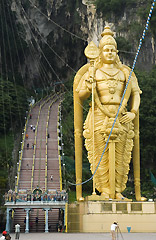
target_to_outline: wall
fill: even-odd
[[[131,228],[131,232],[156,232],[156,227],[155,229],[156,221],[156,202],[115,202],[93,201],[72,204],[68,206],[68,232],[110,232],[110,225],[116,220],[119,224],[121,232],[128,232],[127,227],[130,226]]]

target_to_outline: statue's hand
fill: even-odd
[[[86,79],[85,82],[87,88],[91,93],[92,89],[92,81],[91,83],[90,79]]]
[[[135,117],[135,113],[128,112],[124,112],[126,113],[123,113],[123,117],[121,117],[120,122],[121,123],[128,123],[134,119]]]

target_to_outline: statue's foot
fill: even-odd
[[[116,199],[126,201],[132,201],[132,199],[129,199],[125,197],[120,193],[116,193]]]
[[[101,195],[102,196],[107,200],[109,200],[109,194],[105,192],[102,192]]]
[[[135,199],[138,201],[146,201],[148,199],[144,197],[140,197]]]
[[[84,200],[83,196],[82,198],[81,196],[78,200],[78,201],[83,202]]]

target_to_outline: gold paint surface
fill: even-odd
[[[109,27],[107,26],[104,31],[98,47],[92,42],[85,48],[85,55],[91,62],[80,68],[75,77],[74,82],[74,115],[75,151],[76,184],[77,183],[81,184],[76,186],[77,201],[83,201],[82,194],[82,152],[83,136],[85,139],[85,146],[87,150],[90,167],[92,174],[93,174],[100,160],[106,143],[116,116],[131,69],[121,63],[118,55],[117,44]],[[103,156],[100,164],[93,178],[93,194],[87,198],[90,200],[97,199],[106,200],[110,199],[128,201],[128,199],[121,194],[125,190],[128,177],[129,167],[133,152],[134,179],[135,185],[136,201],[144,201],[147,200],[140,195],[140,164],[139,141],[139,118],[140,92],[137,79],[133,72],[127,90],[110,138],[108,145]],[[91,96],[92,94],[92,103],[85,121],[83,124],[83,101]],[[130,101],[130,111],[127,110],[127,105]],[[96,190],[102,195],[97,197],[95,190]]]

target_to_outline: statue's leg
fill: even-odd
[[[105,196],[105,198],[109,198],[109,171],[108,152],[108,147],[107,147],[105,152],[99,165],[97,170],[95,174],[95,185],[97,190],[102,193],[103,196]],[[95,162],[95,170],[101,158],[105,146],[105,142],[103,136],[104,135],[99,132],[101,131],[95,131],[95,136],[94,134],[95,142],[95,147],[94,160],[93,160],[92,143],[92,138],[88,139],[85,140],[86,150],[87,148],[88,154],[88,159],[91,164],[91,170],[93,175],[93,161]]]
[[[96,168],[98,164],[100,160],[102,160],[101,161],[96,174],[95,173],[96,183],[96,187],[99,192],[101,192],[101,194],[107,198],[109,198],[109,151],[108,146],[106,149],[104,154],[103,155],[104,148],[106,143],[103,136],[100,131],[96,131],[95,134],[95,162]]]
[[[127,179],[128,181],[129,166],[131,159],[131,154],[133,146],[133,140],[130,134],[129,133],[131,132],[125,130],[124,132],[123,130],[119,137],[120,139],[118,143],[116,143],[116,155],[115,172],[116,178],[115,182],[116,188],[116,198],[120,199],[121,198],[122,200],[123,196],[121,194],[124,190],[126,187]]]
[[[101,128],[103,124],[105,117],[103,113],[97,109],[95,109],[95,114],[94,112],[95,120],[95,125],[94,130],[95,128],[94,135],[94,160],[93,157],[93,149],[92,124],[92,120],[91,109],[88,115],[84,125],[84,129],[85,129],[83,133],[85,138],[85,146],[88,152],[88,159],[90,163],[90,167],[92,174],[93,174],[100,160],[104,150],[105,144],[106,144],[105,139],[103,133],[101,133]],[[109,155],[108,147],[107,147],[101,161],[95,174],[95,179],[94,177],[95,185],[96,189],[106,198],[108,199],[109,197],[109,163],[108,159]],[[94,170],[93,167],[93,160],[94,162]]]

